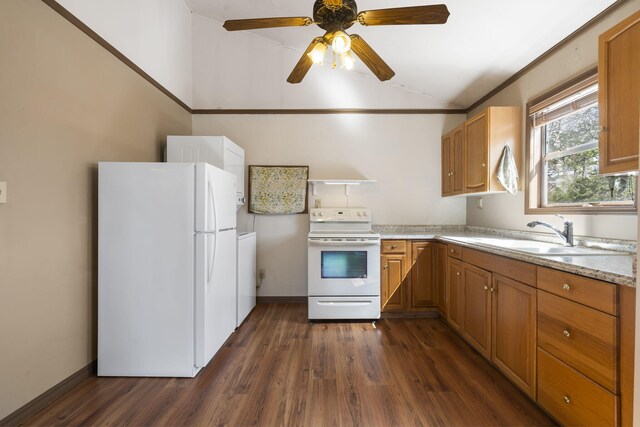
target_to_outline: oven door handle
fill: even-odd
[[[363,241],[358,242],[350,241],[321,241],[309,239],[307,244],[310,246],[350,246],[354,247],[363,246],[380,246],[380,241],[361,242]]]

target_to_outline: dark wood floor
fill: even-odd
[[[90,378],[27,421],[25,425],[131,425],[330,426],[410,426],[553,425],[552,421],[539,411],[536,406],[438,319],[384,319],[374,326],[370,323],[308,323],[305,304],[272,304],[258,306],[204,370],[194,379],[126,378]]]

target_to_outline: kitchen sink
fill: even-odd
[[[544,242],[531,240],[524,240],[500,238],[478,237],[462,237],[458,240],[468,243],[476,244],[485,246],[509,249],[513,251],[540,256],[580,256],[603,255],[627,255],[627,253],[623,252],[587,247],[570,247],[548,242]]]

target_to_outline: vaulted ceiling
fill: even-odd
[[[451,15],[445,25],[386,26],[366,27],[356,24],[348,31],[363,37],[396,72],[395,77],[387,82],[372,81],[371,72],[359,62],[353,71],[338,70],[321,72],[353,73],[353,78],[367,79],[366,90],[380,90],[381,96],[392,89],[435,100],[435,104],[450,108],[466,108],[608,7],[615,0],[541,0],[533,1],[493,0],[476,1],[464,0],[445,0]],[[232,19],[286,16],[312,16],[313,0],[185,0],[193,13],[207,18],[208,25],[220,27],[225,20]],[[253,30],[252,34],[295,54],[278,56],[278,77],[283,83],[313,38],[322,34],[322,30],[313,25],[306,27]],[[432,4],[418,0],[358,0],[358,10],[364,10]],[[241,70],[244,77],[259,81],[264,64],[256,63],[254,69]],[[248,36],[235,32],[224,36],[226,40],[240,40]],[[319,79],[311,78],[300,85],[316,85]],[[202,49],[194,51],[194,55],[215,55]],[[243,43],[234,46],[234,50],[243,50]],[[247,45],[247,56],[253,50]],[[196,64],[204,58],[195,58]]]

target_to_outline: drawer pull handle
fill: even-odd
[[[565,283],[564,285],[563,283],[562,289],[566,291],[570,291],[571,290],[571,286],[569,284]]]
[[[569,396],[565,395],[564,394],[563,399],[566,404],[570,404],[571,402],[571,398],[570,400]]]
[[[566,338],[570,338],[571,336],[571,334],[569,330],[565,329],[564,331],[563,329],[563,334]]]
[[[391,245],[391,249],[396,249],[397,247],[397,245]]]

